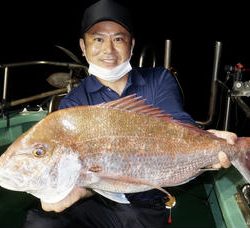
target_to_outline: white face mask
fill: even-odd
[[[89,67],[88,72],[93,75],[99,78],[110,82],[114,82],[118,80],[128,73],[132,68],[130,64],[130,58],[123,63],[111,69],[107,69],[98,66],[89,62]]]

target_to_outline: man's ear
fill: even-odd
[[[79,42],[81,50],[82,50],[82,54],[84,57],[86,52],[84,40],[83,38],[80,38]]]

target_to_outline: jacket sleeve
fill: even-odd
[[[63,98],[62,99],[59,104],[58,109],[62,109],[76,106],[87,105],[89,104],[87,96],[85,89],[83,85],[81,85],[75,88]]]

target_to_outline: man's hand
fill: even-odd
[[[225,139],[229,144],[234,144],[237,139],[237,135],[234,133],[226,131],[221,131],[212,129],[207,131],[213,134],[218,137]],[[222,151],[220,151],[218,155],[219,160],[220,162],[211,166],[216,169],[222,168],[220,167],[226,168],[230,167],[231,163],[228,158],[226,154]]]
[[[41,205],[44,211],[51,211],[60,212],[64,210],[69,207],[80,199],[89,197],[93,195],[93,192],[85,188],[75,187],[69,194],[67,197],[62,200],[56,203],[46,203],[41,201]]]

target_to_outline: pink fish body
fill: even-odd
[[[158,109],[145,104],[143,100],[133,95],[115,101],[93,106],[81,106],[60,110],[50,114],[16,140],[0,158],[0,186],[11,190],[28,192],[46,202],[56,202],[62,199],[71,191],[74,186],[82,186],[93,190],[117,202],[128,203],[123,193],[142,192],[157,187],[167,187],[179,185],[187,182],[191,179],[204,172],[204,168],[208,167],[218,162],[218,151],[225,151],[232,163],[241,173],[248,182],[250,181],[249,171],[250,165],[249,159],[250,143],[250,138],[239,138],[235,145],[230,145],[224,140],[196,127],[178,122],[162,112]]]

